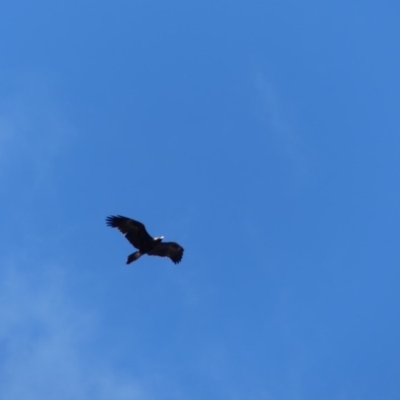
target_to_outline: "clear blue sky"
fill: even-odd
[[[370,1],[166,1],[15,1],[0,4],[0,201],[2,212],[0,235],[0,398],[8,400],[182,400],[395,400],[400,398],[400,255],[399,251],[400,95],[400,3]],[[106,215],[121,214],[143,221],[151,234],[179,242],[185,249],[183,261],[177,266],[165,258],[144,257],[127,267],[126,256],[134,250],[121,234],[105,226]]]

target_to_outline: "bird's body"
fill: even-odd
[[[141,222],[119,215],[115,216],[111,216],[107,217],[106,222],[108,226],[116,228],[125,235],[126,239],[138,250],[128,256],[126,264],[129,264],[145,254],[164,257],[168,257],[176,264],[180,262],[182,258],[184,249],[178,243],[172,242],[162,242],[163,236],[156,237],[154,238],[149,235],[145,227]]]

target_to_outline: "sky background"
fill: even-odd
[[[315,1],[44,1],[14,1],[0,4],[0,297],[0,398],[10,400],[168,400],[395,400],[400,398],[400,269],[399,235],[400,67],[400,3],[363,0]],[[145,257],[127,267],[124,262],[133,249],[120,233],[105,226],[105,217],[117,213],[143,221],[152,235],[179,242],[186,249],[182,263],[176,266],[169,259]]]

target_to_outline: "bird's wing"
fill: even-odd
[[[119,215],[115,216],[110,216],[106,218],[106,222],[108,226],[116,228],[125,235],[126,239],[135,247],[139,249],[146,245],[153,240],[146,230],[145,226],[141,222]]]
[[[184,249],[178,244],[174,242],[160,242],[150,251],[147,253],[150,255],[165,257],[168,257],[176,264],[180,262],[183,256]]]

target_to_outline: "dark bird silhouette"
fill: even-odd
[[[146,230],[145,226],[141,222],[119,215],[115,216],[110,216],[106,218],[106,224],[111,227],[116,228],[125,235],[126,239],[138,250],[128,256],[126,264],[129,264],[135,261],[144,254],[163,257],[168,257],[176,264],[180,262],[182,258],[184,250],[178,243],[172,242],[162,242],[164,236],[155,237],[151,237]]]

